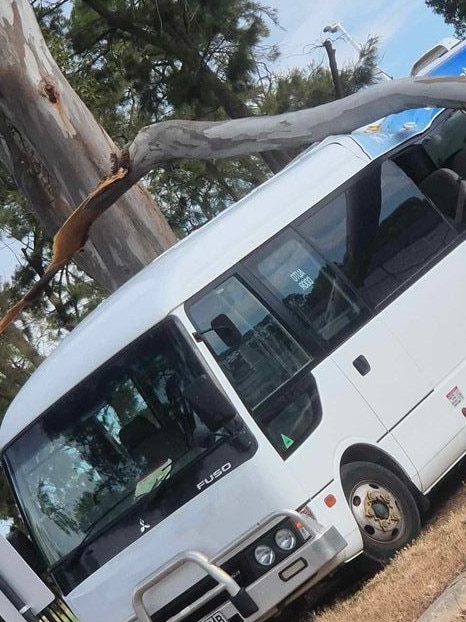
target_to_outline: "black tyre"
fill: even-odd
[[[374,559],[384,562],[391,558],[395,552],[413,540],[419,533],[421,526],[420,514],[416,503],[410,491],[402,481],[390,471],[377,464],[365,462],[355,462],[343,466],[341,474],[343,488],[349,505],[362,535],[365,554]]]

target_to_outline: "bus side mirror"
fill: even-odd
[[[242,336],[240,331],[232,321],[226,314],[220,314],[211,320],[211,328],[227,347],[232,348],[238,348],[242,342]]]
[[[237,413],[226,397],[206,375],[203,375],[198,377],[189,385],[183,391],[183,395],[200,418],[207,426],[211,431],[215,431],[227,423],[233,420]]]

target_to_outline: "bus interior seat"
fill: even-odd
[[[436,166],[424,148],[421,144],[414,144],[395,157],[394,161],[416,184],[420,184],[422,180],[423,180],[436,171]]]
[[[450,169],[442,168],[432,173],[419,184],[419,187],[425,196],[429,198],[446,217],[457,223],[464,223],[464,213],[465,215],[464,203],[466,200],[466,182],[455,172]],[[464,200],[459,202],[460,197],[460,191]]]
[[[448,158],[445,162],[445,167],[449,168],[455,172],[464,179],[466,179],[466,147],[457,152],[453,155]]]
[[[139,463],[146,461],[148,466],[156,466],[162,463],[169,458],[166,451],[160,441],[160,434],[157,428],[144,416],[138,415],[132,419],[129,423],[122,427],[119,433],[119,437],[122,444],[134,460]]]

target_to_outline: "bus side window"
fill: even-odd
[[[385,161],[381,166],[373,167],[356,181],[347,191],[315,213],[300,226],[300,230],[322,254],[343,272],[355,288],[371,307],[376,308],[394,294],[401,292],[404,286],[440,258],[444,250],[451,245],[456,237],[455,229],[447,221],[432,205],[408,176],[391,161]]]
[[[440,125],[430,132],[428,136],[422,141],[422,145],[425,151],[434,163],[436,168],[447,168],[451,169],[463,177],[466,177],[466,170],[465,166],[466,154],[466,116],[464,111],[455,111],[444,121]]]
[[[454,111],[440,124],[436,127],[419,143],[411,145],[395,156],[393,160],[419,187],[423,193],[454,225],[457,231],[464,230],[466,222],[466,210],[464,205],[466,197],[466,135],[466,116],[463,111]]]
[[[310,357],[245,286],[233,276],[191,305],[190,311],[197,326],[217,358],[227,376],[232,380],[247,406],[254,408],[270,393],[291,377],[310,361]]]
[[[298,236],[290,229],[264,245],[244,263],[256,276],[282,303],[307,328],[312,332],[313,337],[327,349],[335,347],[356,330],[367,317],[367,312],[325,261]]]
[[[271,312],[235,277],[230,277],[194,301],[189,306],[189,313],[196,327],[224,372],[259,426],[280,455],[286,458],[315,429],[321,418],[321,410],[315,382],[310,371],[313,359],[294,339]]]

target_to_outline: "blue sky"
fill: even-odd
[[[268,4],[278,9],[281,29],[272,28],[271,41],[278,44],[282,52],[278,65],[278,69],[285,70],[294,66],[304,66],[310,62],[326,62],[322,49],[317,47],[322,41],[324,37],[322,30],[325,26],[340,22],[356,41],[362,43],[366,41],[369,35],[377,35],[379,39],[380,58],[379,65],[384,71],[395,77],[399,77],[407,75],[412,64],[422,53],[443,38],[453,36],[453,29],[445,24],[440,16],[435,15],[422,0],[320,0],[265,0],[264,4]],[[16,263],[19,250],[17,246],[5,246],[4,241],[0,241],[0,279],[7,278]],[[355,50],[343,40],[337,38],[335,45],[339,65],[356,60]]]
[[[279,12],[279,22],[284,31],[274,28],[272,34],[272,40],[279,45],[282,52],[280,66],[283,70],[296,65],[302,66],[311,61],[318,62],[324,59],[323,50],[314,48],[327,36],[322,31],[325,26],[340,22],[356,42],[364,43],[370,35],[378,35],[380,52],[379,66],[386,72],[395,77],[406,76],[413,62],[426,50],[443,38],[454,36],[453,28],[445,24],[443,19],[426,6],[423,0],[326,0],[317,2],[312,0],[273,0],[265,3],[276,7]],[[338,63],[342,64],[346,61],[356,60],[355,52],[349,44],[340,39],[335,41]]]

